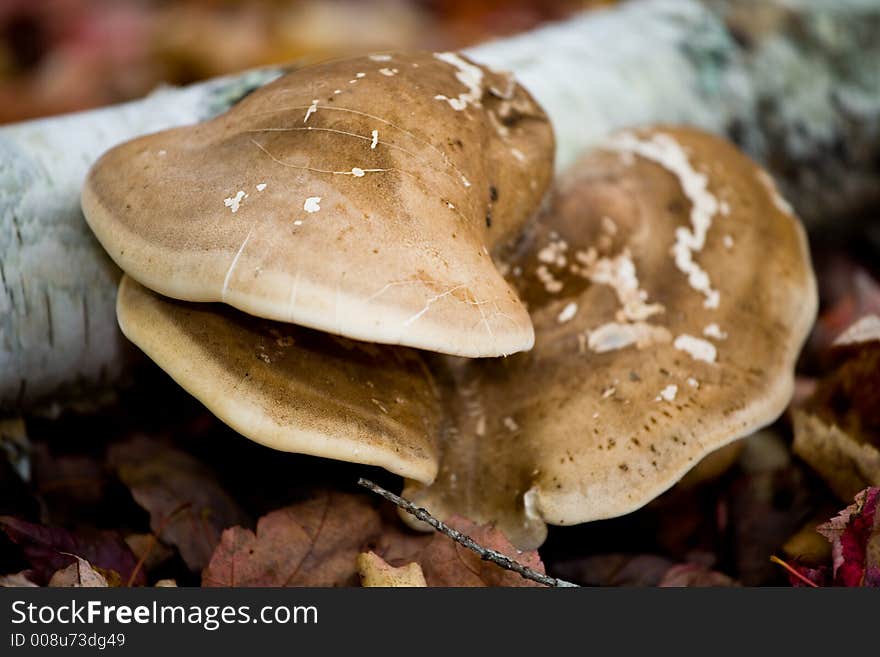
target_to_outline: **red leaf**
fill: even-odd
[[[192,570],[199,571],[208,563],[224,529],[237,525],[248,524],[246,515],[220,485],[212,471],[190,455],[148,437],[140,437],[125,443],[114,445],[109,450],[108,460],[113,465],[139,505],[150,513],[151,527],[161,540],[178,548],[183,559]]]
[[[120,535],[113,531],[102,531],[89,535],[82,533],[74,533],[61,528],[44,526],[31,523],[8,516],[0,516],[0,526],[13,542],[20,546],[26,558],[32,566],[35,581],[46,584],[55,572],[75,562],[77,556],[100,568],[118,573],[123,581],[127,581],[136,565],[137,560]],[[135,585],[145,585],[146,581],[142,572],[134,580]]]
[[[240,527],[234,527],[223,532],[220,542],[203,574],[202,586],[335,586],[354,585],[357,581],[356,558],[363,548],[381,533],[381,524],[377,510],[362,496],[333,493],[326,493],[315,499],[273,511],[258,520],[256,533]]]
[[[880,487],[870,487],[856,495],[855,502],[829,521],[816,529],[832,543],[833,567],[834,583],[843,586],[880,586]]]

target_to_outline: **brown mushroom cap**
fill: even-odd
[[[537,336],[533,351],[490,362],[460,361],[454,366],[458,385],[457,428],[443,437],[439,478],[428,487],[411,483],[404,493],[439,516],[463,514],[479,522],[494,521],[522,548],[541,544],[548,523],[566,525],[620,515],[637,509],[670,487],[706,454],[776,419],[792,395],[794,362],[816,313],[817,298],[804,231],[763,171],[726,141],[693,130],[657,128],[619,134],[574,166],[561,183],[554,207],[509,257],[510,277],[529,306]]]
[[[494,265],[489,251],[508,237],[535,211],[552,175],[553,133],[545,114],[524,89],[506,75],[493,72],[452,53],[392,54],[335,61],[296,71],[259,90],[213,121],[139,138],[110,150],[92,168],[81,196],[84,213],[95,234],[121,268],[144,285],[167,296],[188,301],[222,301],[251,314],[373,342],[408,345],[463,356],[497,356],[531,348],[535,336],[526,310]]]
[[[124,275],[119,291],[116,310],[123,333],[224,422],[257,442],[278,449],[379,466],[415,480],[430,482],[436,475],[441,399],[432,378],[415,350],[362,343],[300,327],[249,316],[222,305],[186,303],[161,297]]]

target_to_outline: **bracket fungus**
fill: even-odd
[[[816,314],[817,294],[804,231],[763,171],[730,143],[690,129],[654,128],[617,134],[570,169],[560,182],[553,207],[506,256],[511,279],[529,307],[537,334],[533,351],[493,361],[457,361],[452,365],[457,385],[454,426],[441,438],[441,465],[437,480],[428,487],[411,481],[404,494],[441,516],[459,513],[480,522],[493,521],[521,548],[541,544],[548,524],[566,525],[625,514],[649,502],[680,479],[704,455],[776,419],[792,395],[794,362]]]
[[[417,350],[359,342],[294,325],[256,318],[218,304],[188,303],[162,297],[124,275],[117,299],[117,314],[122,332],[189,392],[232,428],[253,440],[276,449],[380,466],[391,472],[429,483],[436,475],[441,417],[440,393]]]
[[[551,173],[552,133],[543,112],[513,80],[450,54],[393,54],[340,61],[293,73],[249,96],[229,113],[204,124],[145,137],[113,149],[94,166],[83,191],[83,209],[97,236],[126,273],[116,307],[123,332],[215,414],[246,436],[275,448],[382,466],[407,478],[405,494],[437,515],[494,523],[523,549],[541,544],[548,523],[566,525],[624,514],[649,502],[677,481],[704,456],[776,419],[792,395],[794,362],[816,313],[816,290],[804,231],[765,172],[725,140],[690,129],[657,127],[614,134],[561,177],[549,207],[537,212]],[[458,358],[512,354],[506,358]]]
[[[89,225],[112,258],[136,281],[168,297],[197,302],[224,302],[250,314],[372,342],[398,344],[463,356],[499,356],[531,348],[534,336],[528,313],[493,263],[490,253],[538,209],[552,176],[553,134],[547,117],[530,95],[507,74],[494,72],[455,53],[389,53],[334,61],[297,70],[258,90],[215,119],[142,137],[109,150],[91,169],[82,193],[82,206]]]

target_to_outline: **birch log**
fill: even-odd
[[[879,0],[633,0],[608,10],[587,13],[516,37],[484,44],[467,51],[475,60],[513,72],[545,108],[553,121],[558,143],[557,167],[565,167],[582,151],[614,128],[660,122],[692,124],[732,138],[775,173],[788,196],[811,226],[876,200],[880,186],[880,11]],[[276,67],[178,89],[163,88],[141,101],[94,111],[0,128],[0,407],[23,408],[45,399],[57,400],[113,381],[124,368],[124,342],[116,328],[114,305],[118,272],[91,236],[79,210],[79,189],[89,166],[103,151],[120,142],[148,132],[207,119],[223,111],[249,91],[283,73]]]

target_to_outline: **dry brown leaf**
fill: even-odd
[[[214,473],[190,455],[147,437],[139,437],[125,443],[114,445],[109,450],[108,459],[139,504],[150,513],[151,528],[165,542],[178,548],[183,559],[192,570],[199,571],[208,563],[224,529],[231,526],[248,524],[247,517],[216,479]]]
[[[51,578],[48,585],[50,587],[72,587],[95,588],[105,588],[109,586],[108,582],[104,575],[97,570],[93,568],[89,562],[79,557],[75,557],[76,561],[68,566],[55,572]]]
[[[143,569],[148,573],[168,562],[175,555],[174,550],[163,544],[154,534],[131,534],[124,537],[124,540],[138,560],[143,560]]]
[[[382,555],[385,560],[393,564],[417,562],[421,567],[429,587],[528,587],[541,585],[487,561],[482,560],[480,556],[441,534],[427,535],[420,539],[411,538],[400,532],[396,532],[386,545]],[[488,525],[478,525],[462,517],[453,517],[447,522],[451,526],[470,537],[482,547],[495,550],[539,572],[544,573],[544,566],[536,550],[519,551],[498,528]]]
[[[823,478],[838,497],[845,501],[851,500],[858,492],[867,487],[880,485],[880,414],[876,413],[880,405],[880,322],[876,316],[868,315],[855,322],[839,335],[830,352],[839,365],[834,370],[819,381],[814,392],[801,409],[794,410],[793,417],[795,437],[793,451],[806,461]]]
[[[391,566],[375,553],[371,551],[358,554],[357,561],[358,572],[361,578],[361,586],[366,587],[426,587],[427,583],[421,568],[418,563],[411,563],[398,567]]]
[[[851,499],[861,490],[867,487],[880,485],[880,450],[868,443],[861,443],[835,425],[827,423],[824,419],[798,409],[794,414],[794,435],[793,450],[811,466],[825,481],[838,497],[844,500]]]
[[[37,587],[40,586],[31,580],[32,573],[29,571],[20,571],[22,572],[0,576],[0,587]]]
[[[736,582],[728,576],[698,564],[688,563],[674,566],[667,571],[658,586],[663,587],[726,587],[737,586]]]
[[[129,578],[135,570],[136,560],[130,549],[117,532],[105,530],[97,532],[91,531],[72,532],[62,528],[42,526],[7,516],[0,516],[0,528],[22,550],[24,558],[31,564],[33,579],[41,583],[47,582],[55,572],[69,565],[80,554],[106,575],[112,572],[117,573],[114,577]],[[134,585],[145,584],[144,572],[137,572],[134,578]]]
[[[256,532],[240,527],[233,527],[223,532],[221,540],[201,578],[203,586],[349,586],[356,582],[356,558],[363,548],[381,533],[381,524],[378,512],[365,497],[339,493],[325,493],[316,498],[271,512],[258,521]]]

